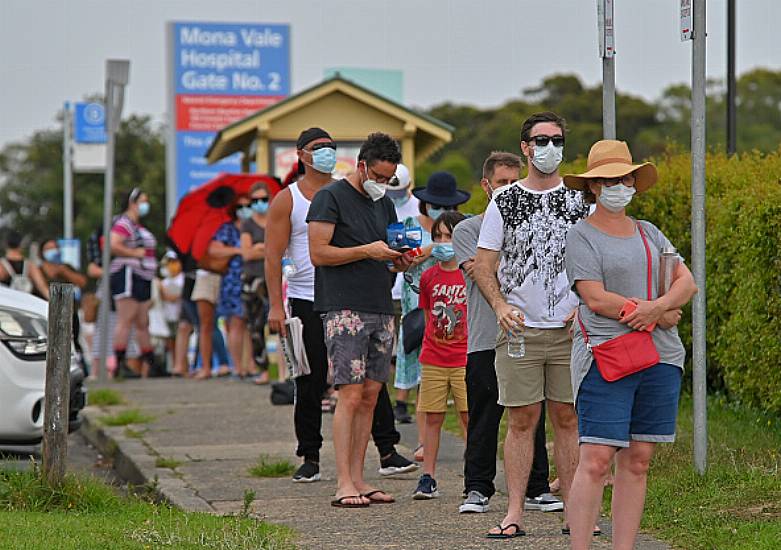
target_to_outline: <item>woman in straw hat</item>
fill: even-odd
[[[615,456],[616,470],[612,503],[614,548],[633,548],[644,506],[647,472],[656,443],[674,441],[678,402],[685,352],[676,329],[682,308],[697,291],[692,275],[683,262],[677,263],[669,290],[661,296],[658,290],[659,265],[662,249],[675,250],[665,235],[650,222],[634,220],[624,212],[635,194],[647,191],[657,180],[656,167],[650,163],[634,164],[625,142],[605,140],[593,144],[588,157],[588,170],[582,174],[564,176],[565,186],[583,191],[585,200],[596,205],[594,213],[571,228],[567,236],[566,268],[569,279],[580,299],[573,341],[571,367],[579,430],[579,462],[567,504],[568,533],[571,527],[572,549],[588,548],[601,503],[604,484]],[[611,353],[599,345],[618,338],[624,343],[630,333],[627,356]],[[647,358],[638,371],[628,374],[629,357],[635,364],[643,351]],[[617,361],[618,370],[610,370],[611,360]]]

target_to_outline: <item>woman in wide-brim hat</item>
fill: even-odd
[[[604,140],[592,145],[586,172],[564,176],[564,185],[584,192],[586,201],[597,204],[592,214],[572,227],[568,233],[565,258],[568,278],[580,299],[574,331],[571,358],[572,379],[578,418],[579,462],[566,503],[566,519],[571,530],[573,549],[588,548],[601,505],[603,488],[614,458],[616,463],[613,494],[613,546],[624,548],[633,547],[643,512],[648,468],[656,443],[674,441],[678,403],[685,353],[676,329],[682,307],[697,291],[692,275],[681,261],[674,272],[672,286],[660,297],[658,290],[660,250],[673,247],[666,236],[649,221],[637,221],[627,215],[625,210],[635,194],[647,191],[657,180],[656,167],[650,163],[634,164],[626,142]],[[610,382],[605,379],[592,354],[592,347],[636,330],[650,332],[660,361],[645,369]],[[634,311],[623,315],[632,306]]]
[[[434,172],[428,179],[425,187],[417,187],[412,190],[413,195],[419,200],[419,215],[399,221],[421,226],[422,232],[422,254],[415,258],[412,265],[405,275],[401,298],[401,312],[403,316],[418,307],[418,295],[414,289],[418,286],[421,274],[437,262],[431,257],[432,244],[431,231],[435,219],[447,210],[457,210],[459,205],[469,200],[471,194],[458,189],[456,180],[453,175],[447,172]],[[409,390],[418,386],[421,378],[421,367],[419,361],[420,347],[409,353],[405,353],[403,342],[403,335],[400,329],[397,349],[394,385],[397,390],[395,412],[398,419],[410,418],[406,412]],[[415,450],[415,460],[423,461],[422,439],[426,413],[418,412],[416,416],[418,431],[418,445]]]

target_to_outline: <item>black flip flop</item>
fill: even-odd
[[[357,499],[361,498],[361,495],[347,495],[342,497],[331,500],[331,506],[339,508],[368,508],[370,505],[370,503],[364,503],[358,504],[352,503],[345,503],[344,501],[348,499]]]
[[[592,533],[593,536],[600,536],[602,533],[601,529],[597,527],[595,527]],[[570,535],[570,529],[569,527],[565,527],[561,529],[562,534],[565,535]]]
[[[381,493],[385,495],[390,496],[389,494],[382,490],[374,490],[367,493],[362,493],[361,496],[369,499],[370,504],[390,504],[395,503],[395,499],[391,496],[391,500],[385,500],[373,498],[371,496]]]
[[[512,523],[504,526],[498,523],[496,527],[500,529],[500,533],[487,533],[485,538],[494,539],[509,539],[517,537],[525,536],[526,533],[518,524]],[[512,533],[506,533],[504,532],[512,527],[516,530]]]

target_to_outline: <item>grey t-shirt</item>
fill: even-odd
[[[259,225],[251,218],[244,221],[240,232],[249,234],[253,244],[265,242],[265,229]],[[259,260],[245,261],[243,270],[245,275],[254,278],[260,278],[265,280],[264,269],[264,260]]]
[[[575,291],[575,283],[580,280],[602,281],[606,290],[628,298],[635,297],[647,299],[647,264],[645,248],[637,229],[631,237],[616,237],[605,234],[585,220],[581,220],[568,231],[565,256],[567,275]],[[616,320],[596,314],[580,299],[579,313],[592,345],[597,345],[615,337],[628,333],[633,329]],[[685,351],[675,327],[666,330],[656,326],[652,334],[661,362],[684,368]],[[575,323],[575,331],[571,356],[571,367],[573,390],[576,397],[580,384],[590,368],[593,359],[584,342],[579,324]],[[650,222],[641,221],[652,255],[652,300],[658,297],[657,290],[660,252],[663,247],[672,246],[666,236]]]
[[[468,353],[495,349],[498,327],[495,313],[482,294],[475,282],[465,276],[467,290]],[[459,265],[466,261],[475,257],[482,220],[482,216],[474,216],[459,223],[454,229],[452,241],[457,261]]]

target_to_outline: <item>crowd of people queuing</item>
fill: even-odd
[[[634,164],[627,144],[607,139],[593,144],[585,173],[562,176],[559,171],[566,139],[566,121],[552,112],[534,113],[520,128],[520,153],[494,152],[485,159],[480,187],[489,200],[485,212],[466,217],[458,208],[471,198],[448,172],[434,172],[423,186],[414,186],[397,142],[384,133],[372,133],[361,146],[354,172],[334,180],[337,145],[324,128],[304,129],[297,142],[298,178],[273,196],[262,182],[230,204],[230,220],[217,229],[208,248],[209,257],[227,264],[226,270],[190,269],[171,251],[157,265],[157,240],[142,224],[151,207],[147,195],[138,187],[127,194],[107,240],[98,229],[88,242],[89,277],[101,276],[101,247],[110,245],[110,334],[95,332],[94,302],[84,299],[82,324],[93,351],[108,337],[115,376],[191,376],[199,380],[227,374],[261,384],[269,382],[266,330],[286,336],[288,319],[299,318],[310,372],[295,379],[294,428],[300,462],[292,481],[304,483],[319,481],[323,410],[336,399],[333,421],[337,484],[332,506],[351,509],[394,503],[395,497],[364,479],[364,462],[370,436],[377,448],[381,476],[422,470],[412,498],[425,501],[439,496],[436,468],[441,428],[452,403],[466,440],[462,513],[486,513],[493,495],[500,422],[507,411],[504,462],[509,500],[506,516],[485,536],[502,539],[524,536],[524,511],[560,511],[573,548],[587,548],[599,529],[597,522],[604,484],[613,483],[613,543],[615,548],[633,548],[643,510],[648,466],[657,443],[674,441],[684,350],[676,330],[682,308],[698,290],[684,262],[678,262],[670,289],[659,290],[660,252],[673,246],[654,224],[627,216],[629,201],[655,184],[657,172],[651,163]],[[11,232],[0,268],[0,282],[47,298],[47,281],[64,280],[84,289],[88,278],[61,262],[54,239],[43,243],[41,261],[25,260],[20,235]],[[419,440],[411,461],[396,451],[400,436],[394,423],[412,423],[412,392]],[[418,247],[396,248],[388,240],[388,227],[398,223],[419,234]],[[546,415],[553,429],[553,458],[559,478],[550,482],[545,425]],[[172,368],[162,366],[150,335],[162,333]],[[650,360],[630,368],[615,348],[629,349],[629,357],[649,353]],[[194,330],[197,334],[197,360],[190,361],[188,347]],[[395,404],[387,387],[393,380]]]

